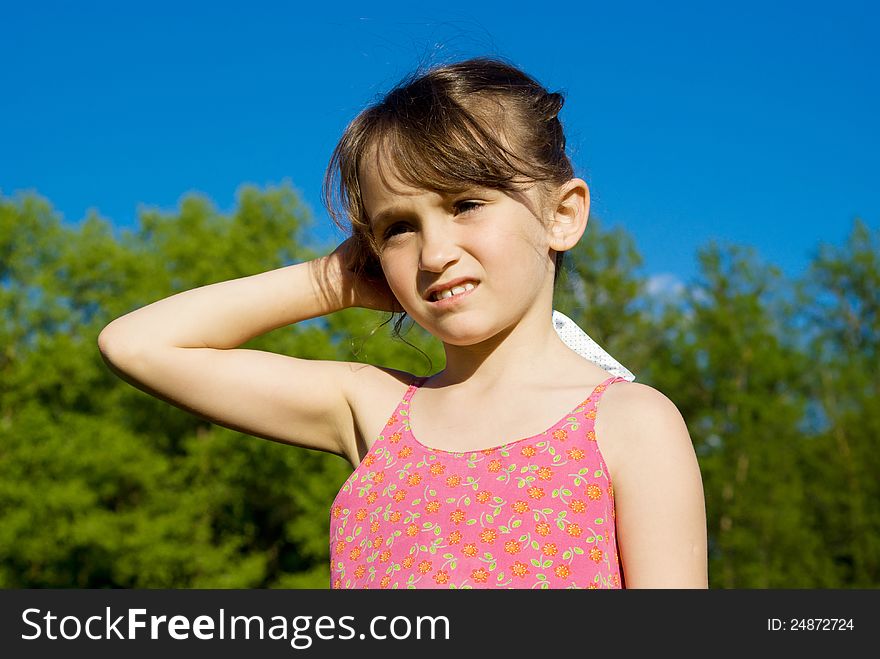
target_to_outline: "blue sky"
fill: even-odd
[[[791,277],[801,275],[819,242],[842,244],[858,216],[874,229],[880,226],[880,45],[880,11],[870,2],[607,3],[537,3],[514,11],[510,2],[445,2],[436,8],[415,3],[335,3],[320,11],[296,2],[51,2],[7,3],[0,19],[0,59],[3,63],[3,91],[0,95],[0,192],[9,197],[21,190],[34,190],[49,199],[67,223],[80,223],[91,207],[119,227],[134,227],[140,205],[172,211],[189,190],[207,194],[224,213],[234,207],[237,187],[247,182],[263,187],[290,180],[312,210],[321,240],[335,239],[319,196],[324,169],[339,135],[357,112],[420,63],[486,55],[504,56],[568,99],[562,115],[576,172],[591,185],[593,213],[609,227],[622,226],[633,236],[645,261],[642,272],[663,282],[688,281],[697,274],[696,249],[712,240],[749,245]]]

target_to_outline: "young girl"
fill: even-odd
[[[355,468],[331,505],[331,580],[333,588],[633,588],[707,588],[706,523],[700,472],[685,423],[674,404],[656,389],[635,382],[624,368],[615,375],[571,350],[554,327],[553,294],[563,255],[582,238],[590,209],[587,183],[573,176],[558,115],[564,99],[501,60],[480,58],[439,67],[403,82],[350,123],[334,152],[325,183],[327,204],[336,223],[350,222],[349,237],[330,254],[315,260],[183,292],[127,314],[107,326],[99,338],[100,350],[118,373],[141,389],[221,425],[261,437],[344,456]],[[270,330],[354,306],[405,313],[444,344],[446,367],[428,378],[368,364],[303,359],[236,347]],[[345,213],[333,211],[334,180]]]

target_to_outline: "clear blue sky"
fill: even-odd
[[[697,273],[696,248],[712,239],[755,246],[760,256],[793,277],[802,273],[812,251],[821,241],[842,244],[857,215],[875,229],[880,225],[880,19],[873,2],[630,2],[533,3],[522,10],[510,2],[378,3],[329,3],[326,10],[306,9],[306,3],[251,0],[244,2],[7,2],[0,16],[0,62],[4,63],[0,104],[0,191],[6,196],[32,189],[49,199],[68,224],[80,223],[91,207],[120,227],[133,227],[140,204],[173,211],[187,191],[202,191],[224,212],[234,208],[236,189],[245,182],[267,187],[289,178],[313,211],[321,239],[333,236],[319,194],[327,159],[344,127],[364,105],[394,84],[421,61],[500,54],[568,97],[562,114],[576,171],[591,185],[594,215],[631,233],[645,259],[644,274],[687,281]]]

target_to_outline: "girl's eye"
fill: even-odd
[[[463,212],[470,212],[478,209],[484,205],[482,202],[472,201],[463,201],[456,204],[456,208],[460,209]]]
[[[394,224],[387,228],[383,235],[383,238],[387,239],[393,235],[395,235],[400,229],[404,229],[409,226],[399,222]]]

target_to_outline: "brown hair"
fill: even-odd
[[[373,147],[380,148],[401,180],[413,187],[448,193],[457,192],[476,185],[513,193],[519,192],[522,184],[538,183],[542,204],[554,187],[571,180],[574,171],[565,151],[566,139],[558,115],[565,101],[561,93],[551,93],[530,76],[501,59],[479,57],[411,73],[374,104],[367,107],[348,125],[332,154],[323,183],[324,203],[335,225],[355,238],[348,267],[355,272],[374,279],[383,277],[378,258],[379,251],[361,196],[357,169]],[[564,252],[556,252],[554,286],[562,266]],[[395,328],[399,336],[400,321]]]

